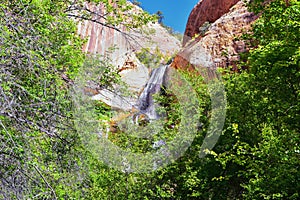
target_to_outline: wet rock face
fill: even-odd
[[[247,11],[246,5],[241,1],[240,1],[230,8],[228,12],[223,15],[208,27],[205,33],[202,34],[186,43],[184,47],[176,56],[173,63],[172,62],[172,67],[176,68],[187,69],[193,69],[196,67],[209,67],[221,67],[225,68],[229,66],[235,67],[236,62],[240,59],[239,53],[245,52],[248,50],[245,42],[237,39],[241,35],[250,31],[251,25],[257,18],[253,13]],[[195,62],[195,57],[203,57],[204,51],[207,58],[205,63]],[[187,31],[191,30],[191,24],[187,24]],[[197,23],[193,26],[198,27]],[[210,56],[206,55],[210,54]]]
[[[187,23],[183,41],[183,46],[195,35],[200,33],[200,32],[199,28],[206,22],[213,23],[223,15],[228,12],[231,7],[236,4],[239,0],[200,0],[198,4],[193,8],[192,12],[191,12]]]

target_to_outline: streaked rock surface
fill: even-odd
[[[179,40],[173,36],[169,34],[167,30],[157,23],[151,23],[139,29],[128,30],[124,27],[121,26],[116,29],[109,28],[97,23],[85,20],[81,21],[78,21],[77,32],[81,37],[86,39],[87,41],[83,47],[83,51],[93,54],[98,54],[105,55],[110,49],[114,48],[110,53],[110,57],[112,61],[112,64],[118,67],[123,81],[127,84],[130,95],[126,97],[118,92],[118,87],[117,85],[114,92],[105,90],[99,91],[93,98],[93,99],[102,101],[115,108],[127,110],[130,110],[132,103],[137,100],[138,96],[142,91],[147,81],[148,81],[151,70],[151,66],[146,66],[139,61],[134,54],[143,48],[147,48],[151,52],[155,52],[157,49],[165,55],[172,55],[179,51],[181,45]],[[104,6],[100,4],[97,6],[86,3],[88,9],[100,15],[105,13]],[[141,8],[135,6],[133,12],[142,12]]]

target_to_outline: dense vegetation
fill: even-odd
[[[181,73],[191,84],[198,96],[201,126],[192,144],[182,157],[166,167],[150,173],[125,173],[108,167],[90,152],[83,143],[74,125],[75,117],[70,92],[74,81],[82,65],[94,63],[81,50],[84,41],[76,35],[76,27],[74,21],[68,17],[83,12],[77,18],[91,19],[91,13],[83,7],[83,1],[66,1],[60,0],[44,1],[15,0],[11,1],[0,1],[0,170],[0,199],[193,199],[299,199],[300,183],[299,167],[300,163],[300,100],[300,2],[296,0],[285,1],[277,0],[262,5],[263,0],[255,0],[248,6],[252,11],[261,15],[254,25],[252,34],[243,36],[251,50],[243,55],[242,69],[238,72],[233,72],[229,69],[222,70],[227,97],[227,108],[226,119],[222,134],[218,142],[205,158],[199,158],[200,148],[209,124],[210,110],[210,99],[202,77],[186,72]],[[105,26],[113,28],[121,23],[125,24],[131,16],[136,21],[127,24],[129,28],[139,26],[153,19],[150,15],[139,17],[119,14],[131,9],[122,1],[116,1],[118,6],[114,7],[104,1],[97,1],[104,3],[111,12],[118,16],[107,19]],[[174,137],[171,127],[178,122],[176,98],[166,90],[164,94],[159,100],[166,106],[169,119],[164,129],[168,137]],[[123,148],[128,147],[128,141],[132,142],[133,150],[143,152],[149,150],[151,143],[131,138],[124,135],[111,134],[110,139]],[[111,111],[104,104],[95,105],[102,117]],[[114,78],[101,78],[101,85],[110,85]],[[111,66],[104,62],[94,62],[101,66]],[[112,75],[108,70],[101,73]]]

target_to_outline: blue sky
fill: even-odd
[[[158,10],[162,11],[164,18],[162,22],[168,26],[172,27],[175,31],[179,32],[184,33],[185,28],[187,21],[189,15],[194,6],[198,3],[199,0],[138,0],[138,2],[141,2],[141,7],[145,10],[152,14],[157,12]]]

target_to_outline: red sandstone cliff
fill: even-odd
[[[200,32],[199,29],[200,26],[207,21],[207,22],[212,23],[228,12],[231,7],[236,4],[239,0],[200,0],[196,6],[195,6],[190,14],[186,27],[186,29],[184,34],[185,36],[183,40],[183,46],[194,36]]]
[[[209,67],[226,67],[230,65],[234,65],[240,58],[238,54],[247,51],[245,43],[246,42],[236,39],[244,33],[251,31],[251,24],[258,18],[252,13],[248,12],[245,4],[243,1],[231,0],[201,0],[194,8],[190,15],[186,29],[187,34],[185,37],[183,49],[178,53],[171,65],[176,68],[182,68]],[[213,23],[209,24],[206,32],[197,36],[196,34],[200,33],[199,28],[205,21],[212,21]]]

